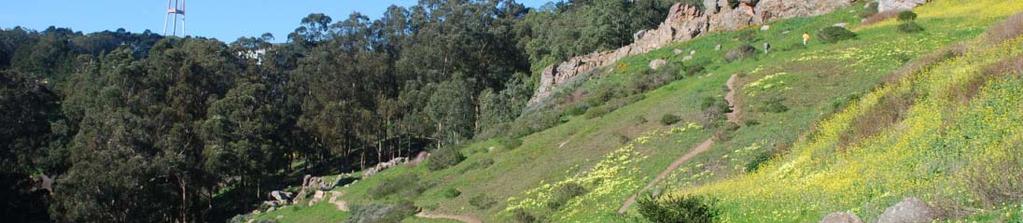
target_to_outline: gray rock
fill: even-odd
[[[927,0],[878,0],[878,12],[893,11],[900,11],[911,10],[918,6],[927,2]]]
[[[847,27],[847,23],[837,23],[832,26],[839,27],[843,27],[843,28]]]
[[[852,213],[848,212],[835,212],[830,214],[829,214],[822,219],[819,223],[864,223],[859,217]]]
[[[770,25],[762,25],[760,28],[761,31],[766,31],[770,30]]]
[[[927,223],[936,220],[939,216],[939,212],[923,201],[914,197],[910,197],[886,209],[878,218],[878,223]]]
[[[667,61],[663,59],[655,59],[650,62],[649,65],[650,68],[655,70],[661,67],[666,64],[667,64]]]
[[[678,49],[674,49],[673,52],[673,54],[678,55],[684,52],[682,51],[684,50]]]

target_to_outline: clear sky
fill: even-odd
[[[389,5],[409,6],[415,4],[417,0],[225,0],[187,0],[187,31],[189,35],[213,37],[226,42],[231,42],[242,36],[257,36],[270,31],[276,38],[275,42],[286,41],[286,36],[298,26],[300,19],[311,13],[324,13],[336,20],[346,18],[350,13],[358,11],[374,19],[379,18]],[[65,27],[86,33],[123,28],[132,32],[142,32],[147,29],[157,33],[162,33],[167,0],[0,0],[0,28],[6,29],[20,26],[42,31],[50,26]],[[529,7],[539,7],[550,0],[517,0]]]

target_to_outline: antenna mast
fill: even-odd
[[[180,28],[182,37],[186,35],[185,10],[185,0],[168,0],[167,9],[165,16],[163,35],[166,36],[169,34],[167,29],[169,24],[171,25],[171,35],[177,35],[178,31],[178,27],[179,15],[181,24]]]

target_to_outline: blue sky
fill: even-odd
[[[285,41],[287,34],[297,27],[300,19],[310,13],[319,12],[325,13],[336,20],[346,18],[350,13],[358,11],[374,19],[378,18],[389,5],[409,6],[416,4],[416,0],[234,0],[192,0],[187,2],[188,34],[217,38],[222,41],[231,42],[242,36],[258,36],[266,31],[275,35],[277,42]],[[161,34],[167,4],[167,0],[1,0],[0,5],[0,28],[26,27],[37,30],[43,30],[50,26],[65,27],[86,33],[123,28],[132,32],[141,32],[147,29]],[[550,0],[517,0],[531,7],[539,7]]]

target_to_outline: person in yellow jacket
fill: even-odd
[[[804,32],[802,36],[803,41],[803,45],[806,46],[811,37],[809,34]]]

